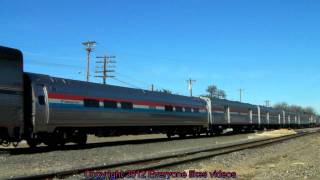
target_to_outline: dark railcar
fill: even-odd
[[[7,140],[12,141],[18,140],[23,132],[24,128],[24,123],[23,98],[23,60],[22,53],[18,50],[4,47],[0,46],[0,142],[6,144]]]

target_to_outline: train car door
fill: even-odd
[[[41,84],[37,84],[34,86],[35,98],[35,105],[36,109],[35,114],[35,129],[40,131],[42,130],[46,130],[46,126],[43,126],[49,123],[49,108],[48,93],[47,88],[45,85]]]

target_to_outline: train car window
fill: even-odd
[[[172,112],[173,110],[173,106],[165,106],[165,111]]]
[[[99,101],[98,100],[90,99],[84,99],[84,106],[87,107],[99,107]]]
[[[45,97],[43,96],[38,96],[38,103],[41,105],[45,105]]]
[[[191,108],[189,107],[185,107],[185,112],[191,112]]]
[[[117,102],[115,101],[104,101],[104,108],[113,108],[113,109],[117,108]]]
[[[199,108],[193,108],[193,112],[195,113],[199,113]]]
[[[133,109],[133,103],[127,102],[121,102],[121,108],[124,109]]]
[[[182,107],[177,107],[179,106],[175,107],[176,112],[182,112]]]

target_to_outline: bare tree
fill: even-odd
[[[289,111],[294,112],[302,112],[303,110],[304,109],[300,106],[296,105],[290,105],[288,108]]]
[[[204,95],[204,97],[215,98],[225,99],[226,98],[226,94],[224,90],[218,89],[216,85],[210,85],[206,90],[208,94]]]
[[[289,105],[287,103],[283,102],[280,102],[282,103],[278,103],[273,106],[275,109],[284,110],[288,110]]]
[[[212,85],[208,86],[208,87],[206,91],[209,93],[209,97],[212,98],[216,96],[217,94],[218,89],[217,88],[215,85]]]
[[[224,90],[218,90],[218,98],[225,99],[226,99],[226,94]]]
[[[159,92],[167,93],[168,94],[172,94],[172,91],[171,91],[167,89],[163,89]]]
[[[315,109],[309,106],[310,107],[303,108],[303,111],[308,114],[316,114],[316,113]]]
[[[310,107],[304,107],[297,105],[288,105],[288,103],[282,102],[283,103],[278,103],[273,106],[275,109],[284,110],[292,112],[302,113],[311,114],[316,114],[316,112],[314,108]]]

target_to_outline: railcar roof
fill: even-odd
[[[187,104],[200,105],[204,105],[205,101],[198,97],[191,97],[173,94],[166,93],[162,92],[131,88],[112,85],[106,85],[97,83],[74,80],[54,77],[47,75],[31,73],[26,73],[35,81],[43,82],[58,86],[66,86],[71,85],[75,87],[86,87],[86,89],[93,89],[97,91],[94,91],[95,96],[101,97],[105,96],[105,91],[112,92],[118,92],[110,95],[115,97],[113,98],[118,98],[116,94],[121,94],[121,98],[132,98],[132,94],[136,98],[140,100],[150,99],[155,100],[159,102],[174,102]],[[70,93],[74,91],[73,89]]]
[[[66,86],[71,85],[76,87],[83,88],[84,86],[88,89],[92,88],[99,91],[94,91],[95,96],[99,96],[103,97],[106,91],[113,92],[118,92],[115,94],[121,94],[121,98],[132,98],[132,94],[134,94],[134,98],[136,98],[140,100],[144,100],[151,99],[158,102],[169,102],[176,103],[174,102],[192,105],[204,105],[205,102],[199,97],[191,97],[180,95],[166,93],[162,92],[145,90],[144,89],[140,89],[110,85],[99,84],[99,83],[81,81],[49,76],[49,75],[40,74],[32,73],[26,73],[35,81],[43,82],[58,86]],[[226,106],[233,106],[247,108],[255,108],[258,106],[253,104],[238,102],[240,101],[234,101],[223,99],[216,98],[212,98],[212,103],[221,105]],[[260,106],[261,110],[272,112],[276,112],[278,113],[283,111],[276,109],[270,107]],[[297,113],[291,112],[286,111],[286,113],[291,114],[295,114],[306,115],[302,113]],[[115,95],[114,99],[115,98],[120,98]],[[74,93],[73,89],[70,93]]]
[[[258,106],[252,104],[239,102],[240,101],[234,101],[223,99],[216,98],[212,98],[212,103],[215,104],[223,105],[234,106],[248,108],[254,108]]]
[[[21,63],[23,63],[22,60],[22,52],[20,50],[6,47],[2,46],[0,46],[0,58],[3,59],[13,60],[17,61],[21,61]]]

